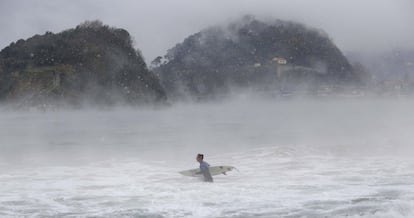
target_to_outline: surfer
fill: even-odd
[[[207,162],[203,161],[204,157],[204,155],[202,154],[198,154],[196,158],[196,159],[200,164],[200,170],[199,174],[203,174],[204,178],[204,181],[209,182],[213,182],[213,179],[210,173],[209,166],[210,166]]]

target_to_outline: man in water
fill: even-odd
[[[207,162],[203,161],[204,157],[204,155],[202,154],[198,154],[196,158],[196,159],[200,164],[200,170],[199,174],[203,174],[204,178],[204,181],[209,182],[213,182],[213,179],[210,173],[209,168],[210,165]]]

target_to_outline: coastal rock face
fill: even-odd
[[[170,49],[164,57],[157,57],[152,63],[152,69],[160,76],[161,81],[171,98],[181,98],[185,96],[195,99],[207,99],[216,97],[233,91],[247,88],[252,89],[278,91],[282,92],[300,89],[311,92],[328,86],[332,87],[347,83],[357,82],[357,78],[350,63],[341,52],[325,34],[319,30],[308,28],[301,24],[277,20],[271,23],[259,21],[251,17],[245,17],[224,27],[211,27],[188,37],[181,43]]]
[[[120,103],[139,105],[149,103],[162,102],[166,100],[166,94],[155,74],[149,71],[140,53],[133,48],[131,38],[128,32],[122,29],[110,28],[97,21],[83,23],[75,28],[56,34],[48,32],[43,35],[36,35],[26,40],[19,40],[0,51],[0,100],[8,102],[17,102],[24,105],[51,104],[62,102],[78,105],[83,103],[108,105]]]

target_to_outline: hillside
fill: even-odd
[[[269,90],[280,92],[291,92],[299,90],[310,93],[327,86],[332,87],[353,83],[358,83],[358,78],[355,74],[352,66],[327,35],[319,30],[308,28],[301,24],[279,20],[269,23],[261,21],[251,17],[245,17],[226,26],[216,26],[201,31],[188,37],[181,43],[170,49],[165,56],[156,58],[152,63],[153,71],[160,75],[161,81],[171,98],[179,99],[188,96],[193,99],[209,99],[242,89]]]
[[[159,80],[153,73],[149,71],[139,51],[135,50],[132,45],[132,39],[126,30],[108,27],[99,21],[93,21],[84,23],[74,28],[56,34],[49,32],[43,35],[36,35],[26,40],[19,40],[0,51],[0,101],[15,102],[22,105],[53,105],[59,103],[66,103],[78,105],[83,103],[109,105],[120,103],[138,105],[165,101],[166,97],[164,90],[161,86]]]

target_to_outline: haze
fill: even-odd
[[[182,0],[177,1],[157,0],[124,1],[78,0],[67,1],[61,0],[49,1],[21,0],[23,1],[3,0],[0,4],[0,24],[1,30],[0,49],[19,39],[25,39],[36,34],[43,34],[47,31],[57,32],[74,27],[83,21],[99,19],[108,25],[124,28],[129,31],[135,41],[135,47],[141,50],[147,63],[157,56],[165,54],[166,50],[181,42],[187,36],[212,25],[221,24],[238,18],[246,14],[250,14],[262,19],[276,19],[292,20],[304,23],[310,26],[322,29],[327,32],[340,49],[344,51],[373,52],[403,48],[414,48],[414,28],[412,24],[414,17],[414,3],[410,0],[367,0],[363,1],[353,0],[346,1],[334,0],[291,1],[271,0],[260,0],[256,1],[242,0],[229,0],[225,1],[215,0],[204,1]]]
[[[234,98],[225,102],[190,104],[176,104],[171,107],[159,110],[128,108],[113,108],[109,110],[98,110],[92,109],[47,111],[47,113],[26,111],[14,112],[0,109],[0,147],[3,151],[0,158],[11,164],[41,162],[43,158],[48,161],[54,161],[52,165],[59,164],[59,160],[65,160],[74,163],[79,163],[79,159],[92,163],[96,158],[104,160],[115,158],[148,158],[158,161],[169,159],[173,162],[183,158],[192,163],[194,153],[203,152],[213,155],[250,149],[277,146],[286,146],[290,148],[319,154],[336,153],[340,155],[392,155],[398,157],[412,154],[412,142],[411,131],[413,126],[412,103],[403,98],[399,99],[324,99],[300,98],[288,100],[276,99],[262,99],[247,95]]]

